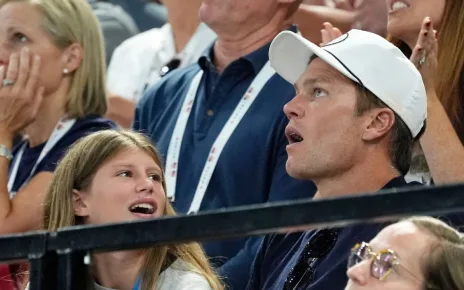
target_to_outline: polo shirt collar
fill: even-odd
[[[253,68],[255,74],[258,74],[259,72],[269,59],[269,50],[271,42],[268,43],[257,50],[251,53],[240,58],[241,59],[245,60],[251,64]],[[208,69],[215,68],[213,61],[214,52],[214,48],[215,42],[213,42],[205,51],[199,59],[198,63],[203,71]],[[299,31],[296,25],[292,25],[288,30],[295,32]]]

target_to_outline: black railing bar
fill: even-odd
[[[49,244],[49,250],[57,250],[64,249],[108,251],[138,248],[163,244],[191,241],[202,241],[249,236],[287,230],[291,228],[303,226],[310,228],[315,227],[338,226],[354,224],[362,222],[373,222],[380,219],[394,219],[405,216],[422,214],[437,215],[464,211],[464,188],[462,184],[435,187],[425,187],[421,186],[390,190],[375,194],[369,194],[322,200],[311,200],[289,201],[270,204],[251,206],[206,212],[188,216],[170,217],[119,224],[92,226],[85,226],[63,229],[55,233]]]
[[[44,231],[38,231],[34,232],[22,233],[0,236],[0,261],[7,261],[24,260],[30,258],[39,257],[43,255],[46,250],[46,245],[48,234],[48,232]]]

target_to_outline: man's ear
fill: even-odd
[[[64,74],[72,73],[77,70],[80,66],[82,62],[84,55],[84,50],[83,48],[80,44],[74,43],[68,47],[64,50],[63,55],[63,70]]]
[[[89,208],[87,202],[87,196],[88,194],[82,191],[79,191],[75,189],[73,189],[73,205],[74,213],[76,216],[85,217],[89,215]]]
[[[393,126],[395,122],[395,114],[391,109],[387,108],[377,108],[365,113],[370,117],[366,127],[362,135],[363,140],[368,141],[379,139],[388,134]]]

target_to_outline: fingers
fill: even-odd
[[[0,88],[1,86],[3,81],[5,77],[5,67],[6,66],[2,65],[0,67]]]
[[[40,56],[36,55],[35,54],[32,61],[32,65],[29,73],[29,77],[25,86],[26,91],[35,93],[39,78],[39,73],[41,62]]]
[[[27,81],[29,75],[30,61],[30,53],[29,48],[25,47],[21,50],[19,61],[19,70],[17,79],[15,83],[15,87],[19,89],[20,89],[24,87]]]
[[[341,36],[342,35],[341,31],[337,28],[332,26],[332,24],[328,22],[324,22],[326,23],[323,23],[324,28],[321,31],[322,40],[323,44],[325,44]]]
[[[19,59],[19,54],[17,53],[12,53],[10,56],[8,67],[6,74],[6,79],[15,82],[16,80],[18,75]]]

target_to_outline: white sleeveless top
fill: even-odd
[[[190,266],[184,261],[178,258],[172,265],[161,273],[158,278],[156,284],[155,289],[158,290],[213,290],[204,276],[192,271]],[[116,290],[118,289],[107,288],[102,286],[95,283],[95,290]],[[26,288],[26,290],[29,290],[29,283]]]

